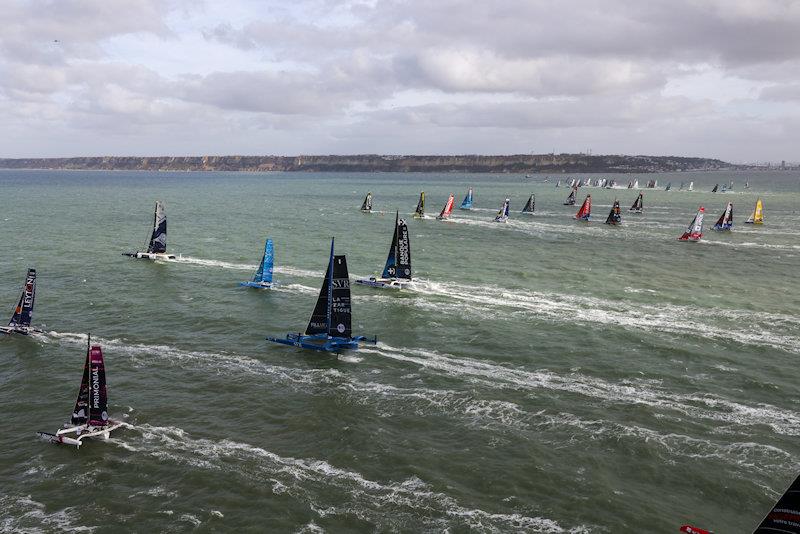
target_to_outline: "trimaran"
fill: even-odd
[[[121,427],[130,427],[127,423],[113,420],[109,418],[108,411],[107,386],[103,354],[100,345],[93,345],[87,340],[87,349],[82,378],[76,403],[70,421],[54,434],[39,431],[39,436],[53,443],[67,444],[79,447],[84,439],[91,438],[108,439],[111,432]]]
[[[266,339],[276,343],[324,352],[337,352],[348,349],[357,349],[362,341],[377,343],[376,337],[370,340],[363,336],[352,336],[351,324],[352,318],[349,274],[345,255],[334,255],[334,241],[332,237],[328,266],[318,298],[307,327],[304,333],[288,333],[285,338],[266,337]]]
[[[380,278],[372,277],[365,279],[356,279],[357,284],[378,288],[397,289],[403,289],[408,287],[412,279],[411,268],[411,257],[409,231],[405,221],[399,218],[399,211],[396,215],[393,236],[385,266]]]
[[[123,255],[139,259],[164,260],[168,260],[175,259],[175,256],[166,252],[167,226],[167,221],[163,204],[162,202],[156,200],[154,215],[153,229],[147,245],[147,252],[142,252],[138,251],[130,253],[123,253]]]
[[[36,270],[31,268],[27,271],[25,282],[18,303],[14,309],[12,316],[7,326],[0,326],[0,334],[16,334],[27,335],[32,332],[40,332],[42,331],[31,327],[32,316],[35,302],[36,284]]]

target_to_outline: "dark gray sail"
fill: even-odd
[[[166,253],[167,222],[163,205],[159,200],[156,203],[154,215],[154,227],[148,246],[147,253]]]
[[[330,297],[331,301],[330,310],[330,321],[328,329],[328,335],[332,337],[343,337],[348,339],[352,336],[351,321],[351,306],[350,283],[345,255],[337,255],[333,257],[333,274],[331,278],[331,282]]]
[[[531,194],[526,204],[522,210],[522,213],[533,213],[535,208],[535,195]]]
[[[27,273],[25,283],[17,305],[8,324],[9,327],[14,328],[22,327],[26,328],[31,326],[32,316],[35,301],[36,273],[36,269],[29,269]]]
[[[87,351],[85,361],[83,374],[75,406],[71,418],[72,425],[81,425],[87,423],[89,418],[90,370],[89,349],[87,346]]]

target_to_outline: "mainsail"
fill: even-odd
[[[9,328],[27,328],[31,326],[32,315],[35,301],[36,273],[36,269],[29,269],[27,273],[25,282],[17,305],[8,324]]]
[[[723,213],[717,221],[713,228],[713,229],[718,231],[731,230],[733,224],[732,213],[732,204],[733,203],[729,202],[726,207],[725,211]]]
[[[704,207],[701,206],[685,232],[678,239],[682,241],[699,241],[702,236],[704,212]]]
[[[399,219],[399,211],[396,215],[395,230],[387,259],[382,276],[384,278],[391,278],[411,280],[411,273],[410,242],[408,228],[404,220]]]
[[[473,189],[469,188],[467,193],[460,206],[460,209],[467,210],[471,209],[473,204]]]
[[[496,222],[507,222],[509,217],[509,213],[510,199],[506,198],[503,203],[494,220]]]
[[[666,185],[665,190],[665,191],[669,191],[671,188],[671,182],[670,182]]]
[[[629,209],[629,211],[636,213],[642,213],[643,207],[643,193],[640,192],[634,203]]]
[[[273,279],[274,257],[273,239],[267,239],[265,243],[265,249],[258,269],[253,278],[253,282],[262,283],[272,283]]]
[[[621,212],[619,202],[616,198],[608,216],[604,224],[614,225],[618,225],[622,223]]]
[[[102,351],[100,346],[92,346],[89,352],[89,363],[90,367],[89,386],[89,409],[88,426],[99,427],[108,425],[107,401],[106,378]]]
[[[533,213],[535,209],[535,195],[531,194],[527,202],[523,208],[521,213]]]
[[[306,335],[325,334],[330,337],[337,337],[350,338],[352,333],[351,326],[351,307],[350,284],[345,255],[333,255],[334,243],[332,239],[329,263],[319,296],[306,331]]]
[[[425,193],[422,191],[419,198],[418,203],[415,210],[414,215],[415,218],[424,218]]]
[[[800,476],[798,476],[776,503],[756,529],[753,534],[800,534]]]
[[[576,201],[577,186],[573,186],[570,193],[564,203],[564,205],[573,205],[577,202]]]
[[[153,229],[148,246],[147,252],[152,253],[161,254],[166,253],[167,223],[164,207],[160,201],[156,201],[154,216],[154,220]]]
[[[718,191],[719,185],[720,184],[715,184],[711,191],[712,193],[716,193]]]
[[[372,193],[368,192],[362,204],[361,208],[360,208],[362,212],[371,212],[372,208]]]
[[[75,406],[71,418],[72,425],[82,425],[88,422],[89,416],[90,386],[90,347],[87,346],[86,359],[85,357],[84,369],[80,386]]]
[[[437,219],[442,220],[448,219],[452,213],[454,201],[454,195],[451,193],[446,204],[440,213]]]
[[[690,182],[688,187],[688,191],[693,191],[693,182],[694,181]]]
[[[763,204],[760,198],[757,201],[753,211],[750,216],[745,222],[747,224],[763,224]]]
[[[592,195],[588,194],[576,215],[575,218],[580,220],[589,221],[591,213],[591,196]]]

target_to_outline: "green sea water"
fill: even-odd
[[[39,272],[34,320],[47,334],[0,338],[0,405],[5,416],[0,442],[0,532],[80,531],[109,532],[674,532],[685,522],[724,533],[749,533],[800,470],[800,295],[796,283],[800,259],[800,187],[797,173],[654,175],[660,190],[644,190],[644,215],[628,215],[634,190],[580,189],[594,198],[592,223],[574,221],[576,208],[561,205],[569,190],[537,175],[167,173],[0,171],[0,302],[10,314],[29,266]],[[416,289],[400,293],[353,287],[353,333],[378,336],[379,343],[337,358],[269,343],[264,338],[304,329],[318,293],[332,235],[348,262],[351,278],[379,273],[387,256],[396,208],[409,222]],[[54,431],[69,418],[81,377],[87,331],[105,350],[111,416],[131,423],[108,442],[90,442],[78,450],[38,441],[35,431]],[[142,248],[151,228],[153,203],[162,199],[169,220],[168,249],[180,259],[156,263],[122,257],[119,253]],[[275,240],[276,290],[260,291],[237,287],[253,275],[267,236]],[[475,188],[475,210],[454,212],[451,223],[433,220],[452,191],[458,204],[470,185]],[[677,242],[700,204],[706,207],[706,235],[701,243]],[[734,231],[722,234],[710,230],[728,200],[734,203]],[[765,225],[743,225],[759,195],[765,202]],[[623,205],[623,227],[602,224],[616,196]],[[504,198],[511,198],[511,220],[505,225],[491,221]],[[428,219],[411,219],[420,190],[426,191]],[[535,215],[518,213],[531,192],[537,194]],[[712,185],[734,180],[734,193],[710,194]],[[377,213],[361,214],[358,208],[369,190]],[[676,191],[680,182],[694,181],[695,192]]]

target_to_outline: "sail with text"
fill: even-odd
[[[473,205],[473,189],[469,188],[467,193],[460,206],[460,209],[465,210],[470,210]]]
[[[614,225],[618,225],[622,224],[621,212],[619,202],[616,198],[608,216],[604,224]]]
[[[74,425],[83,425],[87,423],[89,419],[90,383],[90,346],[87,346],[84,369],[80,386],[75,406],[70,421]]]
[[[454,195],[451,193],[446,204],[440,213],[437,217],[438,220],[445,220],[449,218],[452,212],[454,203]]]
[[[712,188],[711,193],[715,193],[718,192],[719,184],[714,184],[716,185]]]
[[[399,218],[399,211],[396,215],[395,230],[386,263],[382,274],[383,278],[411,280],[411,265],[410,244],[408,228],[404,220]]]
[[[629,209],[629,211],[638,214],[642,213],[643,207],[643,193],[640,192],[636,199],[634,203]]]
[[[272,239],[266,239],[264,251],[258,268],[252,280],[245,282],[241,282],[240,286],[260,288],[271,288],[273,284],[274,256],[274,247]]]
[[[570,193],[564,203],[564,205],[574,205],[576,202],[577,187],[573,186],[570,192]]]
[[[368,192],[363,201],[360,210],[363,212],[371,212],[372,208],[372,193]]]
[[[424,218],[425,195],[424,191],[422,191],[419,198],[418,203],[415,210],[414,215],[415,218]]]
[[[167,223],[164,207],[160,201],[156,201],[154,216],[154,227],[148,246],[147,252],[161,254],[166,253]]]
[[[332,238],[328,265],[320,292],[310,319],[304,333],[290,333],[284,338],[267,337],[271,341],[286,345],[328,352],[338,352],[345,349],[357,349],[359,341],[368,341],[364,336],[352,336],[352,316],[350,282],[345,255],[334,255],[334,239]],[[376,343],[378,339],[374,338],[371,342]]]
[[[724,212],[723,213],[714,225],[713,229],[719,231],[730,231],[733,225],[732,203],[728,202]]]
[[[0,330],[0,333],[16,333],[27,334],[31,329],[31,323],[35,300],[36,288],[36,270],[31,268],[27,272],[26,277],[20,297],[9,322],[7,328]]]
[[[800,476],[798,476],[780,498],[755,530],[753,534],[800,534]]]
[[[702,238],[704,211],[704,207],[700,206],[700,207],[687,229],[678,239],[681,241],[691,241],[695,242],[698,241]]]
[[[758,198],[753,211],[745,222],[747,224],[763,224],[763,206],[762,199]]]
[[[509,217],[510,198],[506,198],[503,203],[494,220],[496,222],[507,222]]]
[[[535,195],[531,194],[527,202],[523,208],[521,213],[534,213],[535,207]]]
[[[100,346],[93,346],[90,351],[89,356],[89,402],[88,425],[92,427],[104,427],[108,425],[106,378],[103,356]]]
[[[575,216],[575,219],[585,221],[589,221],[591,214],[591,196],[589,193],[586,197],[579,210]]]

